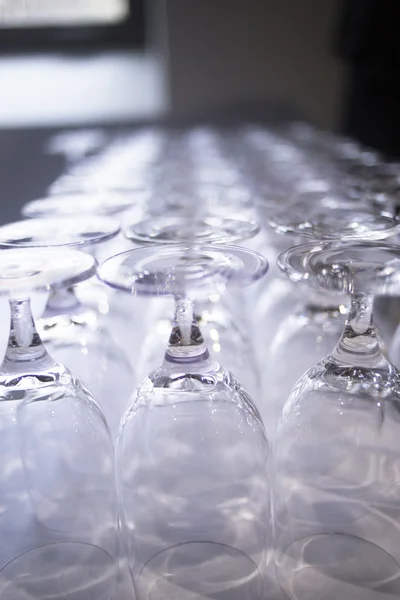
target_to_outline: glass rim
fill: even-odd
[[[0,249],[27,248],[67,247],[76,248],[99,244],[112,239],[120,232],[120,226],[118,222],[110,217],[86,215],[77,217],[35,218],[17,221],[0,226]],[[69,238],[66,231],[69,226],[71,233]]]

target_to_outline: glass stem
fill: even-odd
[[[6,353],[2,364],[0,367],[0,372],[7,373],[18,370],[18,364],[37,361],[44,367],[54,366],[54,362],[48,354],[37,331],[32,315],[30,301],[27,297],[23,299],[9,299],[11,313],[10,330]]]
[[[211,359],[207,348],[195,317],[193,303],[185,297],[175,297],[175,315],[173,325],[164,359],[168,363],[207,363],[211,364]]]
[[[382,365],[388,362],[383,353],[381,347],[379,334],[373,323],[372,311],[374,297],[371,295],[359,293],[353,293],[351,300],[351,304],[344,330],[338,343],[332,354],[334,361],[339,365],[344,365],[364,367],[369,367]]]

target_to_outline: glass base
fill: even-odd
[[[48,544],[27,552],[14,559],[0,570],[0,600],[94,600],[108,600],[113,596],[116,585],[117,575],[116,561],[103,549],[94,545],[76,542],[64,542]]]
[[[119,223],[110,218],[84,214],[80,214],[78,220],[75,216],[67,217],[34,219],[18,221],[1,226],[0,231],[0,244],[5,247],[18,248],[28,248],[67,247],[80,247],[107,241],[116,236],[120,230]]]
[[[222,293],[228,284],[236,284],[242,287],[256,281],[266,273],[268,264],[264,257],[250,250],[236,246],[203,246],[196,248],[166,245],[165,246],[134,249],[109,258],[97,270],[100,280],[115,288],[144,295],[186,295],[188,291],[206,298],[211,294]]]
[[[269,225],[276,231],[281,234],[289,233],[314,240],[349,241],[382,240],[395,235],[398,225],[398,219],[389,211],[379,210],[375,207],[356,201],[352,203],[346,202],[341,202],[338,206],[336,198],[331,198],[331,203],[325,196],[317,193],[313,198],[312,194],[305,200],[292,203],[289,211],[285,209],[273,214],[269,221]]]
[[[145,564],[140,573],[136,588],[137,600],[202,600],[206,599],[223,600],[259,600],[262,596],[262,584],[258,569],[252,559],[239,550],[227,545],[210,542],[188,542],[171,547],[159,553],[153,557]]]
[[[280,587],[291,600],[334,600],[340,599],[357,600],[393,600],[400,597],[400,566],[390,554],[380,547],[361,538],[345,534],[325,533],[300,539],[289,547],[281,558],[277,567],[277,576]]]
[[[366,241],[344,242],[324,242],[303,244],[290,248],[282,253],[278,258],[278,265],[293,282],[305,281],[312,286],[340,294],[347,294],[353,289],[358,293],[394,296],[398,295],[399,284],[398,284],[400,265],[400,248],[393,243]]]
[[[48,290],[49,286],[56,288],[74,285],[94,275],[95,271],[95,261],[91,255],[68,248],[54,248],[22,248],[10,249],[0,254],[0,294],[24,297],[33,290]]]
[[[188,217],[182,216],[170,217],[163,215],[129,225],[124,228],[124,233],[127,238],[138,243],[163,244],[183,244],[218,243],[231,244],[252,237],[258,233],[259,227],[257,222],[215,216],[197,217],[192,215]]]

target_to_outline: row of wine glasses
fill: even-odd
[[[306,310],[286,312],[269,347],[268,382],[277,381],[285,392],[277,396],[282,411],[273,450],[272,472],[274,555],[279,585],[290,600],[351,598],[374,600],[397,597],[400,593],[398,486],[398,453],[396,441],[400,373],[387,356],[396,357],[396,346],[385,349],[372,318],[375,295],[399,296],[399,251],[396,242],[398,223],[395,210],[399,171],[394,164],[385,164],[376,154],[353,144],[322,169],[319,173],[335,172],[347,182],[333,185],[324,177],[318,181],[319,191],[310,198],[310,185],[317,185],[301,169],[298,183],[291,173],[290,186],[297,189],[289,210],[264,203],[267,221],[276,233],[295,236],[297,245],[280,254],[278,265],[293,283],[306,289]],[[313,361],[303,375],[296,371],[297,363],[307,362],[307,347],[314,352]],[[307,144],[321,151],[320,135],[307,131]],[[317,337],[318,343],[306,344],[308,334]],[[284,387],[293,372],[289,387],[298,379],[290,393]],[[279,157],[276,167],[289,162]],[[262,132],[258,132],[258,142],[265,140]],[[326,349],[317,347],[327,341]],[[332,159],[330,142],[327,148]]]
[[[199,248],[179,247],[158,252],[150,249],[128,251],[107,260],[98,271],[101,279],[118,288],[143,294],[173,294],[176,299],[176,314],[163,363],[137,389],[125,414],[117,448],[117,476],[120,498],[120,517],[127,544],[128,559],[138,597],[185,597],[187,588],[192,593],[238,597],[260,597],[262,582],[259,572],[265,562],[268,504],[266,460],[268,448],[259,414],[239,382],[210,357],[197,324],[188,294],[191,289],[195,296],[223,290],[228,284],[250,283],[264,274],[268,265],[261,255],[233,246],[222,248],[203,246]],[[94,258],[79,251],[35,248],[2,251],[2,288],[11,298],[11,331],[2,371],[6,413],[3,426],[7,431],[3,456],[6,462],[3,509],[8,512],[6,526],[22,530],[11,548],[12,558],[0,572],[5,597],[43,597],[111,598],[116,585],[118,551],[118,517],[114,492],[112,442],[100,409],[82,383],[47,352],[36,329],[29,309],[28,290],[51,286],[53,291],[73,284],[93,273]],[[227,452],[229,439],[238,435],[241,443],[232,455]],[[248,527],[240,519],[244,500],[252,517]],[[175,514],[175,502],[186,498],[185,509]],[[192,482],[181,476],[190,467]],[[206,471],[211,457],[214,471]],[[23,491],[21,502],[12,502]]]
[[[388,358],[396,344],[384,349],[371,318],[374,295],[400,296],[400,264],[395,242],[399,227],[396,211],[397,166],[358,144],[302,124],[276,128],[248,126],[226,131],[205,127],[171,131],[150,127],[114,139],[91,132],[48,144],[47,151],[65,150],[66,170],[43,198],[30,201],[21,212],[28,219],[0,227],[0,291],[10,299],[11,323],[3,365],[3,499],[0,532],[4,541],[0,567],[0,598],[16,600],[54,598],[80,600],[135,597],[139,600],[275,600],[281,597],[271,575],[274,562],[280,589],[292,600],[347,597],[383,600],[399,596],[396,423],[399,374]],[[28,300],[36,290],[47,295],[44,309],[34,323]],[[135,591],[122,579],[127,564]],[[266,431],[274,446],[270,454]]]
[[[174,247],[161,258],[159,248],[120,254],[106,262],[98,273],[116,288],[145,295],[174,294],[177,306],[175,319],[169,319],[170,340],[160,366],[148,376],[132,398],[117,445],[117,478],[120,497],[120,517],[136,593],[139,598],[184,597],[188,594],[228,597],[260,597],[267,542],[268,491],[266,465],[268,447],[258,413],[247,393],[235,378],[210,356],[199,328],[199,321],[204,322],[216,347],[222,330],[231,335],[228,312],[215,311],[213,306],[228,284],[250,282],[265,273],[266,260],[252,252],[228,247],[224,251],[204,246],[204,242],[231,242],[254,235],[258,229],[257,223],[243,219],[209,215],[204,209],[197,220],[185,219],[190,231],[180,228],[181,222],[156,223],[147,218],[138,223],[131,220],[136,208],[123,201],[114,202],[109,194],[88,195],[84,189],[79,195],[60,196],[29,203],[23,213],[31,219],[1,227],[2,248],[35,248],[78,247],[100,257],[101,249],[110,238],[118,239],[118,226],[110,220],[110,214],[122,223],[126,239],[140,243],[148,239],[157,245],[165,241]],[[108,390],[99,380],[98,355],[92,356],[90,367],[84,372],[84,361],[79,354],[90,357],[89,332],[96,331],[97,337],[93,345],[108,358],[110,335],[116,332],[116,325],[98,299],[99,287],[89,280],[93,293],[66,285],[64,289],[52,287],[44,314],[38,321],[44,342],[49,351],[83,378],[92,389],[97,383],[96,396],[103,407],[110,427],[121,417],[121,406],[128,404],[119,387],[124,365],[119,354],[115,371],[107,370]],[[87,597],[108,598],[111,582],[95,590],[87,576]],[[229,436],[243,438],[240,451],[226,455]],[[84,429],[89,420],[83,412],[71,417],[71,424]],[[121,295],[106,293],[106,301],[117,306],[116,314],[121,313]],[[70,217],[87,198],[87,214],[78,219]],[[244,527],[240,516],[247,503],[252,527]],[[53,506],[55,530],[64,510],[60,503]],[[178,500],[181,504],[187,495],[185,514],[170,510]],[[180,477],[191,464],[192,482]],[[74,445],[74,432],[66,425],[66,438]],[[195,294],[198,316],[186,294]],[[211,453],[215,471],[206,474]],[[60,598],[65,590],[56,587],[51,593]],[[27,581],[23,592],[32,593],[32,585]],[[190,245],[193,237],[201,247],[201,251]],[[249,442],[254,438],[256,452],[250,452]],[[117,248],[115,244],[104,251],[113,254]],[[129,331],[129,319],[125,318],[125,337]],[[103,218],[92,218],[98,208]],[[221,436],[213,441],[216,427]],[[129,219],[120,218],[129,209]],[[87,470],[89,480],[97,475]],[[231,502],[230,515],[224,508]],[[101,520],[95,520],[98,527],[104,526]],[[107,334],[100,331],[105,322]],[[57,211],[61,204],[69,209]],[[97,309],[97,321],[91,315]],[[248,479],[240,481],[240,472]],[[187,246],[175,248],[177,242]],[[190,440],[195,432],[198,440]],[[199,513],[193,503],[203,510]],[[132,537],[132,526],[137,533]]]

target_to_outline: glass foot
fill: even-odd
[[[291,205],[290,210],[281,210],[270,217],[269,224],[277,233],[295,235],[316,240],[345,240],[350,241],[382,240],[395,234],[399,226],[399,219],[388,211],[380,210],[371,206],[363,205],[359,202],[349,205],[347,211],[344,205],[334,206],[324,205],[323,198],[316,194],[313,202],[312,197],[304,202],[298,202]]]
[[[25,553],[12,560],[0,572],[0,600],[94,600],[109,600],[112,596],[116,587],[117,571],[116,562],[106,551],[99,547],[90,544],[74,542],[65,542],[48,544]]]
[[[211,542],[188,542],[171,547],[161,552],[148,561],[142,569],[137,584],[138,600],[199,600],[204,599],[227,600],[260,600],[262,593],[261,580],[257,566],[249,556],[230,546]]]
[[[117,255],[105,261],[98,269],[99,278],[112,287],[142,295],[181,295],[189,290],[206,297],[210,294],[223,293],[227,284],[247,285],[257,280],[266,273],[268,265],[266,259],[253,251],[235,246],[207,246],[192,248],[181,246],[164,246],[135,249]]]
[[[80,193],[51,196],[31,201],[25,204],[22,209],[21,214],[25,217],[31,218],[68,217],[76,217],[76,215],[96,215],[109,216],[116,215],[132,207],[132,197],[128,194],[124,194],[110,192],[106,194],[80,194]]]
[[[344,534],[326,533],[299,539],[286,550],[277,569],[278,582],[287,596],[292,600],[335,600],[347,598],[353,600],[388,600],[400,597],[400,566],[390,554],[380,547],[361,538]]]
[[[7,224],[0,227],[0,246],[14,248],[41,248],[65,246],[80,247],[105,242],[116,236],[119,232],[119,224],[111,218],[80,214],[78,218],[72,216],[68,217],[33,219],[23,220]]]
[[[129,240],[140,243],[163,244],[225,243],[231,243],[250,238],[257,234],[259,230],[259,224],[255,222],[233,218],[224,218],[216,216],[200,217],[169,217],[162,215],[130,225],[124,228],[124,234]]]
[[[80,251],[64,248],[54,248],[50,249],[34,248],[29,248],[8,250],[0,253],[0,294],[9,295],[17,294],[22,291],[47,290],[50,286],[54,288],[71,286],[94,275],[95,271],[95,261],[91,256]]]
[[[278,259],[278,264],[283,272],[293,281],[305,281],[315,287],[338,293],[348,293],[354,289],[363,293],[373,294],[398,295],[399,291],[400,253],[399,246],[393,243],[365,241],[367,242],[341,242],[333,243],[325,242],[295,246],[283,252]]]

